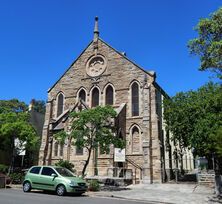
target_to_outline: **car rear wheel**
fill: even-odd
[[[26,192],[30,192],[31,190],[31,186],[30,182],[26,181],[23,185],[23,191]]]
[[[66,191],[66,189],[64,185],[58,185],[56,189],[56,192],[58,196],[62,196],[65,195]]]

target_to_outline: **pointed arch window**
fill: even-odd
[[[114,98],[113,95],[113,90],[112,86],[109,85],[106,89],[106,99],[105,104],[108,105],[113,105]]]
[[[60,156],[63,156],[63,152],[64,144],[61,143],[60,146]]]
[[[137,153],[140,152],[140,138],[139,129],[135,126],[134,128],[133,126],[132,133],[132,151],[133,153]]]
[[[95,107],[99,105],[99,92],[98,88],[94,88],[92,92],[92,107]]]
[[[82,101],[86,102],[86,93],[84,89],[82,89],[79,93],[79,99],[83,100]]]
[[[64,101],[64,97],[62,93],[61,92],[58,96],[57,112],[57,117],[61,115],[63,112]]]
[[[132,116],[139,116],[139,86],[135,81],[132,85],[131,90],[131,95],[132,111]]]
[[[79,147],[76,146],[76,155],[83,155],[83,148]]]
[[[55,142],[54,145],[54,156],[58,156],[58,142]]]

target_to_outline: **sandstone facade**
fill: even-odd
[[[114,162],[114,150],[112,146],[109,154],[104,154],[99,151],[97,161],[98,175],[103,176],[125,176],[126,172],[133,176],[134,182],[142,181],[145,183],[162,182],[166,180],[167,176],[170,178],[170,174],[165,173],[171,171],[174,167],[172,163],[172,154],[166,146],[169,145],[173,146],[173,144],[165,144],[169,137],[165,130],[163,120],[162,99],[168,96],[156,82],[155,72],[151,71],[146,71],[127,58],[124,54],[119,52],[99,38],[98,26],[96,21],[93,40],[55,84],[48,90],[48,99],[39,158],[39,164],[53,164],[60,159],[68,160],[74,164],[78,174],[80,174],[87,155],[87,149],[79,150],[75,147],[68,144],[61,145],[54,139],[53,135],[57,132],[63,129],[68,132],[70,130],[68,113],[76,109],[83,108],[91,108],[96,101],[92,97],[97,97],[99,105],[104,106],[107,102],[112,103],[118,114],[117,120],[120,127],[120,134],[126,141],[126,161],[122,163],[118,162]],[[94,176],[95,160],[95,155],[94,153],[86,172],[88,176]],[[80,100],[83,96],[85,100]]]

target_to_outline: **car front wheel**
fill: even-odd
[[[65,195],[66,191],[66,189],[64,185],[60,185],[56,188],[56,192],[58,196],[62,196]]]
[[[23,191],[26,192],[30,192],[31,190],[31,186],[30,182],[26,181],[23,185]]]

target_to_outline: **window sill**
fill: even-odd
[[[143,156],[143,153],[130,153],[132,154],[128,154],[125,156]]]
[[[140,116],[131,116],[129,117],[125,118],[127,119],[142,119],[144,117]]]

